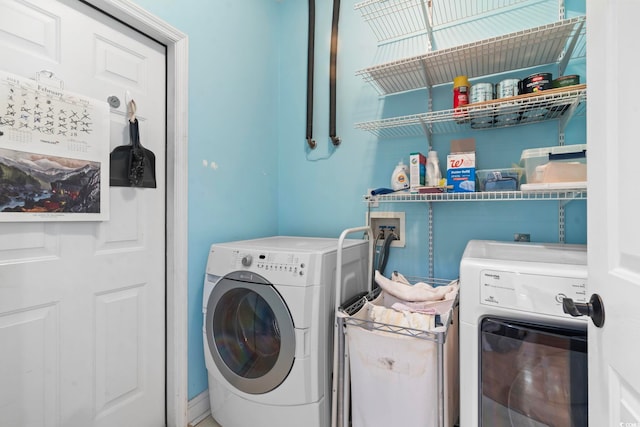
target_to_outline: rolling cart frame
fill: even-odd
[[[437,331],[429,331],[360,319],[351,317],[364,306],[366,302],[374,300],[381,292],[380,288],[373,289],[372,274],[374,241],[370,227],[360,227],[345,230],[342,234],[338,243],[336,278],[336,295],[341,295],[341,260],[342,244],[345,237],[351,233],[364,231],[368,233],[372,252],[369,275],[369,292],[364,296],[360,296],[354,301],[341,302],[336,299],[335,308],[334,335],[334,360],[332,398],[332,412],[331,427],[350,427],[350,381],[348,344],[346,338],[346,326],[359,327],[369,330],[386,332],[434,342],[436,346],[438,427],[452,427],[445,425],[445,406],[447,402],[445,394],[445,374],[444,347],[457,313],[457,308],[459,304],[459,291],[448,311],[442,318],[446,319],[442,327]],[[457,281],[438,279],[429,279],[424,281],[432,285],[447,285]]]

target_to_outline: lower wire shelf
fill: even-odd
[[[364,195],[364,201],[369,203],[378,202],[443,202],[466,201],[495,201],[546,200],[550,201],[557,200],[578,200],[587,198],[587,190],[583,189],[568,189],[566,190],[540,191],[506,191],[484,192],[465,192],[419,193],[399,192],[374,196],[370,195]]]

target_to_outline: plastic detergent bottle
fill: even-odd
[[[442,177],[441,174],[437,153],[436,151],[429,151],[428,154],[426,170],[427,184],[429,186],[439,186],[440,181]]]
[[[409,189],[408,168],[401,159],[398,164],[395,168],[392,175],[391,180],[391,186],[394,191]]]

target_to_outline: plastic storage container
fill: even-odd
[[[489,169],[476,171],[476,175],[479,191],[515,191],[519,190],[522,177],[524,173],[524,168],[506,168],[502,169]]]
[[[440,171],[438,156],[436,151],[429,151],[428,154],[427,166],[426,167],[427,185],[430,186],[436,187],[440,185],[440,181],[442,177],[441,170]]]
[[[586,154],[587,147],[586,144],[575,144],[577,145],[556,146],[522,150],[521,163],[525,170],[525,177],[527,184],[551,183],[574,182],[586,182],[587,177]]]

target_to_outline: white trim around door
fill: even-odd
[[[188,405],[187,384],[187,288],[188,279],[187,264],[187,233],[188,177],[187,173],[188,135],[188,40],[187,36],[128,0],[84,0],[85,2],[167,46],[167,209],[167,258],[166,347],[167,427],[186,427],[188,423],[187,414]]]

